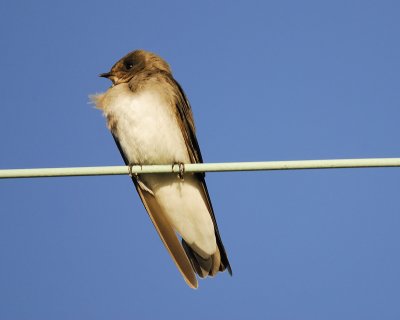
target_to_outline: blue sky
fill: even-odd
[[[120,57],[137,48],[154,51],[167,60],[191,101],[203,156],[206,162],[382,157],[399,157],[400,80],[400,6],[398,1],[195,1],[63,1],[4,1],[0,6],[0,91],[1,95],[0,168],[13,168],[121,165],[122,161],[100,113],[88,104],[88,94],[105,91],[110,83],[96,75],[108,70]],[[158,237],[127,176],[0,180],[0,319],[239,319],[400,319],[400,170],[395,168],[371,169],[271,172],[208,173],[207,181],[224,243],[230,258],[234,276],[225,273],[201,282],[198,291],[190,290],[180,276]]]

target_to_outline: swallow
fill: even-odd
[[[182,170],[184,163],[202,163],[203,161],[195,131],[195,126],[191,106],[180,84],[174,79],[169,64],[156,54],[143,50],[134,50],[115,63],[109,72],[99,75],[112,81],[112,85],[106,92],[95,95],[93,99],[97,108],[101,109],[106,119],[107,125],[127,166],[135,165],[178,164]],[[181,170],[180,174],[138,174],[130,175],[145,208],[161,239],[187,284],[192,288],[198,288],[197,274],[201,279],[227,270],[231,276],[232,271],[218,228],[216,219],[203,173],[185,173]]]

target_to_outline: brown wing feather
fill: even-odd
[[[193,288],[198,288],[198,282],[190,262],[173,229],[170,224],[162,214],[160,214],[161,210],[158,205],[153,196],[142,190],[134,180],[134,182],[138,193],[160,237],[182,275],[189,286]]]
[[[202,163],[203,161],[200,149],[195,132],[195,128],[192,111],[191,110],[190,104],[183,90],[177,81],[173,77],[169,75],[169,79],[173,84],[175,91],[175,95],[177,99],[176,108],[177,106],[179,123],[181,127],[192,163]],[[217,223],[211,201],[207,187],[204,179],[205,173],[197,175],[203,187],[203,197],[206,202],[214,225],[217,243],[221,256],[221,261],[224,267],[226,267],[232,276],[232,270],[219,232]]]

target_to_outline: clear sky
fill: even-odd
[[[156,52],[168,61],[192,104],[202,153],[206,162],[316,159],[335,158],[399,157],[400,115],[400,3],[396,1],[132,1],[3,1],[0,5],[0,91],[1,97],[0,168],[12,168],[122,165],[122,160],[100,112],[88,103],[88,94],[105,91],[111,83],[97,76],[129,51],[140,48]],[[128,176],[0,180],[0,319],[245,319],[400,319],[400,168],[276,172],[208,173],[207,180],[225,246],[235,275],[220,274],[215,278],[201,281],[197,291],[188,288],[159,239]]]

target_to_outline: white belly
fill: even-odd
[[[189,162],[189,158],[185,142],[172,107],[155,91],[145,90],[139,93],[132,93],[127,84],[121,84],[109,89],[104,97],[103,104],[103,110],[106,117],[116,121],[116,126],[113,133],[116,135],[125,154],[131,164],[170,164],[180,162]]]

